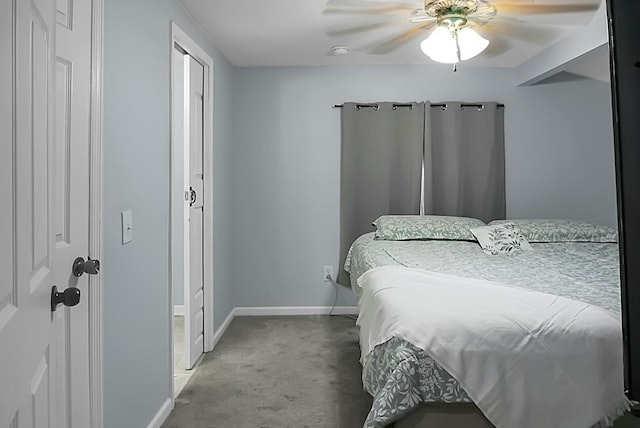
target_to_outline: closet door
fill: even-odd
[[[204,72],[203,66],[189,55],[185,55],[185,114],[185,120],[187,137],[185,147],[188,152],[185,157],[188,161],[188,165],[185,169],[188,175],[189,190],[188,229],[188,262],[184,264],[188,274],[185,289],[185,342],[186,355],[185,362],[188,369],[192,368],[204,350],[204,313],[203,309],[204,301],[203,224],[204,190],[203,169],[203,116]]]

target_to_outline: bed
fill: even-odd
[[[475,236],[458,236],[461,229],[464,234],[472,228],[458,222],[455,233],[450,236],[440,228],[437,234],[424,239],[423,232],[413,227],[408,236],[394,236],[398,231],[396,216],[385,216],[396,222],[390,236],[381,235],[381,222],[377,221],[378,231],[361,235],[352,245],[346,258],[345,269],[350,275],[352,289],[359,297],[362,357],[364,389],[373,397],[372,407],[364,424],[365,428],[425,426],[437,428],[441,426],[494,427],[479,409],[458,380],[434,358],[428,347],[416,345],[405,338],[394,336],[374,346],[363,346],[363,314],[374,297],[367,296],[367,274],[383,266],[393,266],[410,271],[424,271],[463,283],[479,281],[489,284],[505,284],[544,296],[552,295],[585,303],[613,317],[619,323],[620,301],[618,247],[614,230],[597,228],[598,237],[593,239],[595,227],[579,222],[551,220],[552,226],[561,228],[551,239],[543,233],[543,240],[536,233],[540,227],[549,227],[549,221],[534,224],[534,228],[528,228],[529,220],[516,220],[516,228],[521,238],[530,237],[528,251],[510,251],[506,254],[490,254],[480,246]],[[629,407],[624,397],[620,366],[613,373],[620,371],[619,389],[620,398],[601,420],[587,426],[604,427]],[[425,221],[425,217],[402,216],[402,221]],[[575,224],[587,229],[587,239],[575,231]],[[400,227],[400,235],[408,230],[405,224]],[[496,222],[496,227],[514,222]]]

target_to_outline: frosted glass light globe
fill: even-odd
[[[431,35],[421,43],[420,47],[424,54],[430,57],[433,61],[450,64],[459,62],[455,37],[453,32],[442,26],[435,29]]]
[[[489,41],[481,36],[474,30],[468,27],[465,27],[459,30],[450,30],[444,26],[440,26],[426,39],[420,45],[422,51],[433,60],[440,63],[455,64],[462,60],[467,60],[476,56],[487,48]]]
[[[468,27],[465,27],[457,32],[458,44],[460,51],[460,60],[467,60],[476,56],[485,50],[489,44],[489,41],[481,36],[474,30]]]

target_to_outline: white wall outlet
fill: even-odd
[[[323,268],[323,281],[328,282],[332,279],[334,279],[333,266],[329,265],[325,265]]]

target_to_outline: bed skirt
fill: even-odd
[[[413,412],[402,419],[394,423],[390,428],[458,428],[462,427],[467,428],[495,428],[484,416],[480,410],[472,403],[422,403]]]
[[[495,428],[484,416],[478,408],[472,403],[422,403],[411,413],[405,417],[389,426],[389,428]],[[633,416],[629,411],[623,416],[614,422],[611,428],[637,428],[640,423],[640,418]]]

